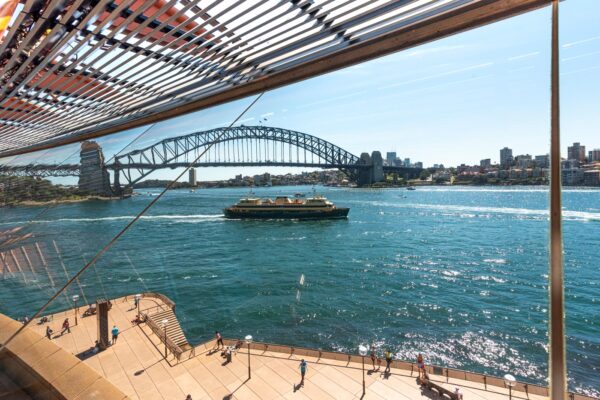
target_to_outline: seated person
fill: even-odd
[[[49,320],[47,316],[42,316],[44,317],[40,318],[39,323],[40,325],[45,323],[49,322]]]
[[[144,322],[143,321],[143,320],[140,315],[141,314],[136,314],[136,315],[135,319],[130,322],[134,325]]]

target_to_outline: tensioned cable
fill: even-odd
[[[173,180],[139,213],[116,235],[100,250],[96,254],[91,260],[74,275],[35,313],[29,321],[24,324],[3,343],[0,348],[0,352],[5,349],[7,345],[29,325],[32,321],[37,319],[41,314],[57,297],[91,266],[97,262],[99,258],[113,246],[118,240],[122,236],[168,191],[172,186],[190,170],[191,166],[198,162],[207,151],[226,133],[225,129],[213,142],[209,144],[205,150],[201,153]],[[228,130],[243,117],[265,93],[261,92],[231,123],[228,127]]]

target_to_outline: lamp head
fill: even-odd
[[[509,387],[514,387],[516,384],[516,379],[513,375],[509,374],[505,374],[504,376],[504,380],[505,384]]]
[[[253,339],[252,335],[248,335],[244,337],[246,338],[245,339],[246,343],[252,343]]]
[[[368,348],[364,345],[362,345],[362,344],[358,346],[358,351],[361,356],[366,356],[368,352]]]
[[[79,298],[79,295],[76,294],[72,296],[72,300],[73,302],[77,302]]]

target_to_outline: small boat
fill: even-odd
[[[409,186],[405,189],[413,191],[417,189],[413,186]]]
[[[304,198],[306,195],[302,193],[295,193],[294,196],[296,198]]]
[[[291,199],[287,196],[277,196],[274,201],[270,199],[248,198],[241,199],[238,203],[230,207],[224,209],[225,218],[236,219],[335,219],[346,218],[350,208],[342,208],[335,206],[332,202],[321,196],[316,196],[305,199]]]

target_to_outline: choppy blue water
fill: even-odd
[[[381,349],[389,347],[402,359],[413,359],[418,352],[424,353],[428,362],[497,375],[512,373],[525,381],[544,383],[547,372],[548,264],[548,195],[544,188],[454,188],[432,187],[414,191],[323,188],[317,189],[340,206],[351,207],[348,221],[235,221],[223,219],[221,209],[247,194],[246,189],[214,189],[170,192],[80,280],[88,298],[117,296],[148,290],[165,293],[177,303],[177,313],[190,342],[209,339],[216,328],[229,338],[252,334],[256,340],[354,352],[360,343],[374,343]],[[564,223],[569,382],[572,390],[600,396],[600,190],[566,190],[564,194]],[[67,269],[74,272],[152,198],[145,190],[142,195],[123,201],[61,205],[36,218],[32,228],[36,239],[50,250],[54,239]],[[16,317],[34,312],[52,292],[51,282],[42,274],[30,276],[26,284],[17,273],[0,281],[0,311]],[[40,212],[38,207],[0,210],[3,230]],[[256,189],[262,197],[311,191],[309,187]],[[58,257],[47,257],[57,281],[61,268]],[[54,308],[68,307],[61,296]]]

